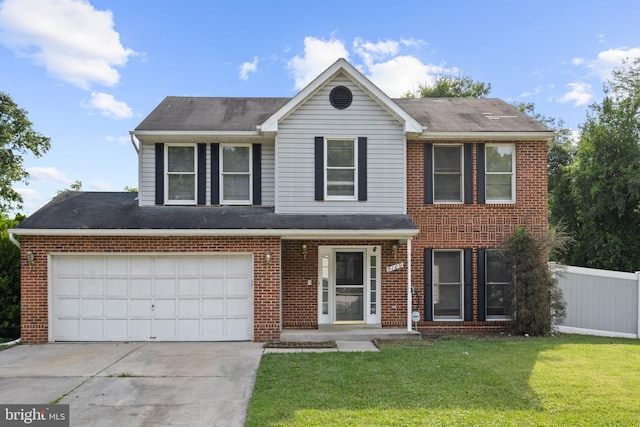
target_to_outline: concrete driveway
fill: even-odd
[[[243,426],[262,352],[262,343],[177,343],[59,343],[33,346],[21,345],[0,352],[0,404],[48,404],[53,402],[70,405],[70,426]]]

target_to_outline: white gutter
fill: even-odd
[[[9,229],[8,231],[9,239],[16,247],[20,249],[21,248],[20,243],[17,239],[16,240],[14,234],[15,230],[13,229]]]
[[[279,237],[287,239],[409,239],[418,234],[420,230],[412,229],[384,230],[338,230],[316,229],[303,230],[293,229],[20,229],[11,231],[17,235],[46,236],[151,236],[159,237],[168,236],[206,236],[210,237],[221,236],[225,237],[232,236],[256,236]]]
[[[432,132],[426,131],[416,137],[421,140],[450,140],[495,141],[547,141],[552,139],[556,136],[556,132]]]
[[[238,136],[260,136],[258,128],[257,130],[245,131],[182,131],[160,130],[146,130],[130,131],[131,135],[142,136],[231,136],[229,137]]]

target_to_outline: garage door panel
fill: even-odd
[[[128,308],[129,304],[128,300],[124,299],[107,299],[106,302],[106,318],[117,318],[126,319],[128,316]]]
[[[200,256],[196,255],[178,256],[162,255],[150,256],[138,255],[130,256],[103,254],[104,255],[70,256],[53,256],[53,308],[52,329],[55,340],[67,341],[82,340],[96,341],[117,340],[250,340],[253,332],[252,316],[253,266],[251,256]]]
[[[83,298],[81,306],[82,306],[81,313],[83,318],[98,317],[104,317],[104,299],[93,299]]]
[[[176,296],[176,288],[177,286],[176,279],[172,278],[168,279],[160,278],[162,279],[156,279],[155,284],[155,290],[154,294],[157,296]]]
[[[146,296],[151,297],[153,294],[153,281],[149,278],[141,279],[137,278],[133,279],[132,277],[130,285],[130,295],[134,297],[139,296]]]

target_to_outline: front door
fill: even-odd
[[[367,247],[336,247],[320,246],[319,251],[319,263],[318,316],[319,324],[361,323],[374,324],[380,324],[380,298],[379,247],[375,246]]]
[[[335,255],[335,321],[338,322],[364,322],[364,283],[363,281],[364,255],[362,251],[354,252],[336,252]]]

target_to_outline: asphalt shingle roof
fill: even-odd
[[[417,230],[408,215],[276,215],[271,207],[245,207],[231,206],[227,207],[197,206],[138,206],[137,193],[129,192],[66,192],[59,195],[38,211],[19,224],[18,229],[101,230],[159,230],[163,229],[186,230],[355,230],[365,231],[386,230]]]
[[[239,98],[217,97],[180,97],[168,96],[139,124],[135,131],[253,131],[291,98]],[[431,132],[552,132],[549,128],[521,112],[511,105],[499,99],[491,98],[420,98],[416,99],[392,99],[402,108]]]

